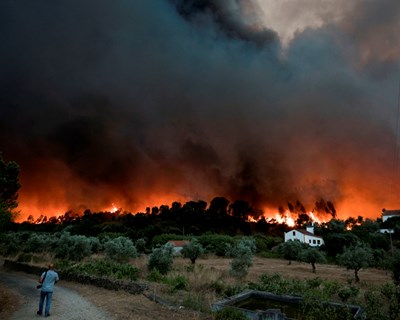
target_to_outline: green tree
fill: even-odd
[[[193,238],[190,242],[189,244],[185,244],[183,247],[182,252],[183,256],[190,259],[192,264],[195,264],[196,259],[204,252],[204,248],[196,238]]]
[[[18,192],[21,186],[19,182],[19,177],[20,169],[17,163],[13,161],[5,162],[0,152],[0,230],[3,229],[6,224],[14,219],[16,214],[13,210],[18,207]]]
[[[315,264],[318,263],[322,263],[326,262],[326,255],[317,248],[313,247],[309,247],[302,250],[299,255],[299,259],[304,262],[309,263],[311,264],[313,273],[316,273],[316,268]]]
[[[300,241],[296,240],[290,240],[286,242],[285,242],[280,245],[279,246],[279,252],[283,255],[284,259],[288,260],[288,264],[291,265],[292,260],[297,260],[299,257],[300,252],[303,250],[304,246]]]
[[[373,260],[373,253],[371,248],[364,244],[357,244],[359,245],[352,246],[344,249],[344,253],[339,256],[339,263],[345,267],[350,270],[354,270],[355,280],[357,283],[360,280],[358,274],[359,270],[363,268],[368,268],[371,264]]]

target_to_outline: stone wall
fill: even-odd
[[[77,282],[81,284],[90,285],[103,288],[110,290],[122,290],[128,292],[132,294],[140,294],[147,289],[147,285],[133,282],[129,282],[120,280],[116,280],[88,275],[79,275],[63,274],[62,272],[58,272],[60,277],[60,279],[68,281]],[[10,270],[19,271],[40,276],[42,272],[44,272],[47,268],[35,266],[6,259],[4,262],[4,268]]]

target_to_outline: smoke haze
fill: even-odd
[[[259,208],[274,210],[298,199],[311,211],[316,200],[323,198],[334,203],[340,217],[352,216],[377,217],[383,208],[398,208],[399,177],[395,151],[398,135],[396,131],[397,101],[400,72],[400,1],[355,1],[339,10],[328,0],[322,9],[319,1],[282,1],[279,8],[270,1],[256,0],[141,0],[135,1],[77,0],[2,0],[0,4],[0,149],[5,159],[17,161],[21,168],[20,208],[24,217],[43,213],[49,216],[80,208],[103,210],[113,204],[134,212],[150,206],[194,199],[210,200],[216,196],[248,200]],[[267,19],[278,16],[288,22],[287,27]],[[306,10],[314,13],[315,21],[305,14]]]

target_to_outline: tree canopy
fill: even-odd
[[[19,174],[20,170],[19,165],[13,161],[7,162],[3,159],[1,151],[0,154],[0,230],[7,222],[12,221],[16,213],[12,211],[18,206],[17,198],[18,200],[18,192],[20,188],[19,178]]]

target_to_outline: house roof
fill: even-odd
[[[310,236],[317,238],[323,239],[322,238],[321,236],[318,236],[308,231],[301,229],[294,229],[288,232],[295,231],[296,231],[305,235]]]
[[[190,241],[186,240],[171,240],[167,242],[169,243],[175,247],[183,247],[185,245],[190,243]]]
[[[400,216],[400,210],[385,210],[382,212],[382,216]]]

